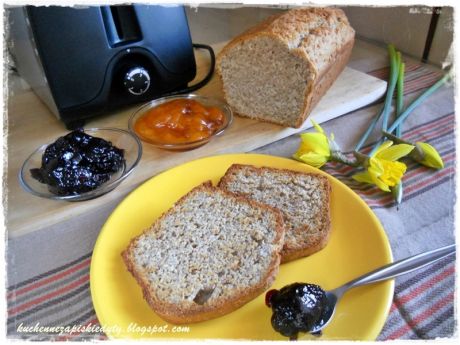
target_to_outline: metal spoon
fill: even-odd
[[[416,270],[439,260],[456,252],[455,244],[454,244],[406,258],[384,266],[369,273],[363,275],[331,291],[326,291],[327,305],[324,309],[320,321],[315,324],[310,332],[312,334],[317,335],[321,335],[321,330],[327,326],[333,318],[337,303],[346,291],[355,287],[393,278],[400,275]]]

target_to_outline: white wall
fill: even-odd
[[[343,8],[356,31],[358,36],[382,45],[389,43],[395,44],[398,49],[411,56],[421,59],[425,45],[426,39],[431,18],[430,8],[417,6],[381,7],[368,7],[348,6]],[[228,40],[271,15],[283,11],[286,6],[271,7],[229,6],[219,6],[215,4],[207,4],[207,6],[200,6],[196,8],[187,8],[187,14],[194,42],[216,43]],[[442,9],[429,58],[430,62],[440,66],[446,56],[453,39],[453,8],[446,7]]]

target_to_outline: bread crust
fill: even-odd
[[[296,175],[301,176],[312,176],[322,181],[321,186],[324,197],[324,204],[325,206],[320,214],[322,227],[319,233],[314,234],[310,234],[308,225],[302,228],[296,229],[294,231],[309,233],[306,242],[302,245],[298,245],[285,241],[281,255],[281,263],[285,263],[302,257],[308,256],[317,252],[324,248],[327,244],[329,240],[331,231],[330,202],[331,185],[327,177],[320,174],[308,173],[286,169],[266,167],[257,167],[252,165],[232,164],[219,182],[218,187],[225,189],[231,182],[231,175],[235,172],[242,169],[249,169],[252,174],[260,175],[264,172],[280,172],[292,176]],[[241,193],[240,195],[245,195]]]
[[[245,41],[262,36],[266,36],[284,45],[286,50],[302,59],[307,65],[311,75],[311,80],[305,89],[302,111],[294,123],[285,121],[271,120],[265,118],[260,115],[237,113],[241,116],[289,127],[300,128],[308,116],[319,101],[346,66],[354,44],[355,31],[351,27],[343,11],[336,8],[301,8],[291,10],[284,13],[272,16],[234,38],[224,47],[217,57],[216,70],[223,83],[222,70],[222,61],[233,48]],[[323,66],[311,60],[310,47],[301,44],[293,45],[304,28],[304,23],[321,17],[326,21],[332,21],[343,23],[343,39],[341,46],[328,56],[328,60]],[[312,31],[319,35],[325,35],[333,29],[320,27]],[[225,99],[229,99],[223,84],[223,91]]]
[[[316,79],[314,87],[315,92],[310,93],[306,93],[304,101],[304,112],[297,120],[294,127],[296,128],[300,128],[312,111],[329,89],[337,78],[345,68],[351,54],[354,44],[354,40],[347,43],[337,55],[334,63],[330,64],[328,69],[320,76],[322,77]]]
[[[231,312],[237,309],[255,298],[262,293],[272,285],[278,272],[281,259],[280,253],[284,242],[284,237],[285,229],[281,212],[275,208],[269,206],[230,192],[212,186],[212,182],[208,181],[192,189],[178,200],[173,207],[168,210],[159,217],[152,226],[144,230],[143,233],[131,240],[128,246],[121,254],[123,260],[128,270],[133,276],[142,289],[144,298],[153,310],[164,320],[176,324],[183,324],[203,321],[221,316]],[[221,193],[238,201],[262,209],[275,215],[276,223],[276,234],[273,243],[277,245],[277,249],[274,253],[268,268],[263,277],[257,284],[245,289],[240,289],[234,293],[230,297],[221,299],[213,305],[190,303],[186,306],[163,301],[156,296],[154,287],[149,284],[148,280],[143,271],[137,268],[132,253],[137,241],[142,235],[154,230],[154,224],[159,222],[171,212],[173,212],[174,207],[182,203],[193,193],[198,191],[206,191],[210,193]]]

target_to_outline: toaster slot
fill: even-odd
[[[114,47],[119,46],[124,44],[141,40],[142,36],[138,21],[133,7],[128,5],[124,5],[120,6],[101,6],[101,12],[110,46]]]

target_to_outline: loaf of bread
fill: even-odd
[[[219,187],[238,194],[267,204],[278,209],[282,212],[286,231],[284,245],[282,252],[282,262],[286,262],[315,253],[325,247],[328,242],[330,231],[330,184],[327,178],[322,175],[272,168],[233,164],[219,182]]]
[[[315,106],[344,68],[349,58],[354,42],[354,32],[342,10],[333,8],[302,8],[288,11],[280,15],[273,16],[235,38],[224,47],[217,59],[217,71],[221,78],[226,101],[238,115],[273,123],[288,127],[300,127]]]
[[[220,316],[237,309],[263,292],[272,284],[279,269],[281,249],[283,245],[284,233],[283,219],[279,211],[267,206],[214,187],[209,183],[198,186],[183,197],[142,234],[132,240],[122,256],[127,267],[142,288],[144,297],[154,311],[165,320],[177,324],[197,322]]]

